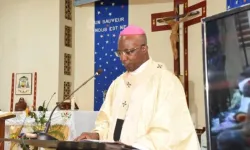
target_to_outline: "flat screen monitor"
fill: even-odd
[[[207,137],[208,150],[243,150],[250,149],[250,113],[249,109],[250,99],[250,6],[247,5],[242,7],[234,9],[206,18],[202,20],[203,46],[203,54],[205,94]]]

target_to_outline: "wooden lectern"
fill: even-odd
[[[5,120],[16,117],[16,115],[10,112],[11,113],[5,113],[1,115],[0,116],[0,138],[4,138],[5,136]],[[0,150],[4,150],[4,143],[2,142],[0,142]]]
[[[78,142],[72,141],[66,141],[48,140],[26,140],[8,139],[1,139],[0,137],[0,142],[5,141],[15,142],[18,143],[22,144],[36,146],[34,147],[50,148],[58,150],[139,150],[135,148],[121,143],[107,142],[94,141],[86,140]]]

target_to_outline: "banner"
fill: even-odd
[[[99,76],[95,78],[94,89],[94,110],[97,111],[99,110],[104,100],[107,91],[109,87],[113,80],[114,80],[126,70],[122,65],[120,60],[114,53],[117,49],[117,43],[120,31],[124,29],[128,24],[128,0],[102,0],[95,3],[95,60],[95,71],[102,67],[103,73]]]
[[[249,4],[250,2],[250,0],[227,0],[227,10],[228,10],[242,6],[246,4]]]
[[[95,2],[99,0],[74,0],[74,4],[75,6],[79,6],[85,4]]]

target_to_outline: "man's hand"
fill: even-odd
[[[86,139],[100,140],[99,139],[99,134],[97,133],[83,132],[80,136],[73,140],[76,141],[80,141]]]

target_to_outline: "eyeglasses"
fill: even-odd
[[[145,44],[141,45],[140,47],[129,49],[123,50],[119,50],[115,51],[115,55],[118,57],[119,57],[124,54],[128,56],[132,55],[136,50],[141,49],[142,46],[145,46]]]

